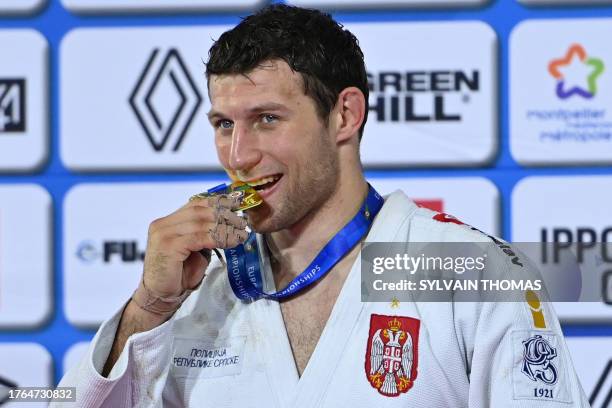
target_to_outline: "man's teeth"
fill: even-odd
[[[281,177],[279,176],[269,176],[271,177],[267,177],[254,181],[248,182],[249,185],[253,187],[259,186],[276,181],[277,180]]]

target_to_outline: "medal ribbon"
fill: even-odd
[[[367,196],[358,212],[325,246],[317,255],[308,267],[279,292],[271,293],[264,293],[256,235],[253,231],[245,243],[233,248],[224,250],[226,257],[229,280],[233,291],[238,298],[245,301],[252,301],[262,298],[277,300],[292,296],[323,278],[366,234],[384,202],[383,198],[369,185]]]

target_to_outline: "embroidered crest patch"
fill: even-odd
[[[572,403],[572,398],[565,372],[565,363],[562,353],[562,346],[557,335],[551,331],[533,330],[521,330],[512,332],[512,339],[514,356],[513,379],[513,399],[527,399],[538,400],[542,402],[553,401],[568,403]]]
[[[420,321],[413,318],[398,316],[390,316],[371,314],[369,335],[366,348],[365,365],[365,374],[370,384],[381,394],[388,397],[396,397],[412,388],[417,376],[418,360],[418,345]]]

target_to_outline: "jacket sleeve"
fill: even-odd
[[[515,301],[479,303],[472,312],[477,323],[469,341],[473,347],[466,347],[470,382],[469,407],[556,408],[591,407],[576,374],[558,319],[544,292],[535,293],[527,290]],[[536,278],[540,276],[528,259],[521,259],[520,265],[507,261],[515,258],[499,252],[489,256],[489,260],[502,258],[501,262],[487,262],[487,273],[497,279]]]
[[[54,408],[77,406],[91,408],[161,407],[162,395],[169,369],[171,356],[173,318],[149,331],[135,334],[129,337],[121,354],[107,378],[100,375],[111,348],[123,309],[102,325],[96,334],[84,358],[74,367],[69,370],[59,383],[58,387],[76,387],[76,403],[72,402],[68,403],[54,402],[49,405]]]

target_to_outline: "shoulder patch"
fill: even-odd
[[[537,330],[522,330],[512,332],[513,364],[512,372],[513,394],[513,399],[518,400],[524,399],[537,400],[542,402],[551,401],[566,403],[572,403],[571,395],[565,368],[565,364],[558,335],[552,332]]]

